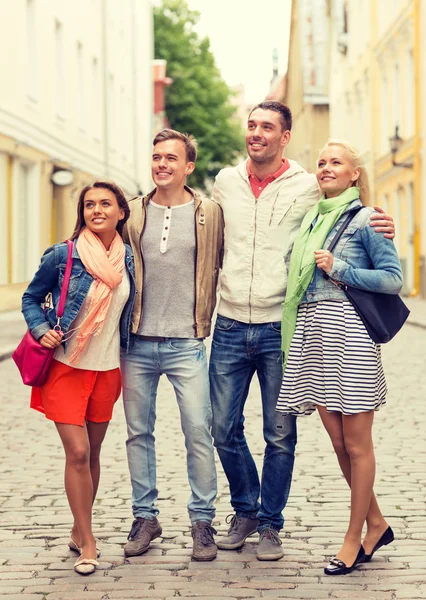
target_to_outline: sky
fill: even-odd
[[[291,0],[210,0],[187,0],[189,7],[202,13],[196,30],[202,37],[209,36],[211,49],[215,56],[216,62],[226,82],[231,86],[243,83],[245,90],[245,99],[248,104],[257,103],[263,100],[269,91],[269,85],[272,75],[273,63],[272,59],[274,47],[278,49],[279,73],[284,76],[287,68],[287,62]]]

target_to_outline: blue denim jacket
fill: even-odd
[[[391,294],[396,294],[401,290],[403,281],[401,267],[397,252],[392,240],[385,238],[382,233],[377,233],[370,225],[370,217],[374,210],[369,207],[365,207],[355,215],[343,234],[333,251],[334,259],[332,269],[329,275],[332,279],[357,288],[369,291]],[[330,299],[337,300],[347,300],[345,293],[331,282],[323,278],[323,271],[317,267],[301,303],[306,303]],[[361,205],[360,200],[355,200],[348,207],[327,237],[322,249],[328,249],[337,231],[347,217],[347,212]]]
[[[39,267],[23,296],[22,303],[22,313],[33,336],[38,339],[55,326],[57,321],[56,312],[59,303],[60,293],[64,277],[68,253],[68,247],[66,243],[59,243],[48,248],[44,253]],[[81,308],[92,282],[93,278],[86,270],[79,256],[76,245],[74,244],[72,268],[68,291],[63,315],[61,319],[61,330],[66,334]],[[133,255],[129,245],[125,244],[125,263],[130,277],[130,291],[129,298],[123,310],[120,321],[120,346],[127,353],[129,345],[130,318],[136,291],[135,284]],[[44,313],[42,306],[48,293],[52,293],[53,308],[48,308]],[[66,342],[62,343],[66,346]]]

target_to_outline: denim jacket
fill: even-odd
[[[48,248],[44,253],[39,267],[23,296],[22,303],[22,312],[33,337],[38,339],[55,326],[57,321],[56,313],[59,301],[68,255],[68,247],[66,243],[59,243]],[[79,256],[76,245],[74,244],[71,276],[63,315],[61,319],[61,330],[66,334],[80,310],[94,278],[87,272]],[[130,319],[135,295],[135,278],[133,257],[130,247],[125,243],[125,264],[130,278],[130,292],[128,300],[123,310],[120,321],[120,347],[127,353],[129,346]],[[51,291],[53,307],[43,311],[42,306],[46,297]],[[62,343],[66,346],[66,342]]]
[[[332,279],[357,288],[369,291],[391,294],[397,294],[402,288],[402,271],[398,255],[392,240],[385,238],[383,234],[375,232],[373,227],[370,227],[370,216],[374,211],[371,207],[365,207],[357,213],[351,221],[332,252],[334,259],[332,269],[329,275]],[[306,303],[331,299],[336,300],[347,300],[345,293],[331,282],[323,277],[323,271],[317,267],[301,303]],[[322,248],[327,250],[337,231],[347,217],[347,212],[361,205],[360,199],[352,202],[329,233]]]

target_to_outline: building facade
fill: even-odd
[[[319,151],[328,139],[329,122],[328,91],[329,68],[328,59],[329,33],[328,4],[326,0],[292,0],[288,68],[287,74],[284,78],[274,79],[268,98],[282,102],[290,107],[293,117],[293,124],[291,140],[286,150],[287,156],[295,160],[310,172],[314,172]]]
[[[421,135],[420,116],[421,112],[420,83],[416,74],[420,66],[420,0],[331,0],[330,5],[331,42],[330,49],[330,137],[349,139],[363,154],[369,171],[373,202],[381,206],[394,217],[397,233],[395,241],[402,263],[404,275],[404,294],[417,295],[421,290],[421,275],[423,262],[421,246],[422,233],[421,196],[421,166],[420,157]]]
[[[52,243],[65,239],[72,233],[76,215],[76,198],[82,186],[102,178],[114,181],[130,195],[150,188],[150,161],[153,119],[152,59],[153,51],[151,4],[149,0],[75,0],[71,4],[65,0],[14,0],[14,2],[0,2],[0,21],[2,25],[0,78],[2,82],[0,89],[0,311],[18,308],[23,290],[36,269],[42,252]]]

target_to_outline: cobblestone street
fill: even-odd
[[[426,380],[425,376],[426,330],[408,324],[392,343],[383,347],[384,363],[390,392],[387,405],[375,417],[375,437],[377,460],[376,490],[382,510],[395,532],[396,541],[376,554],[372,562],[344,577],[327,578],[322,572],[326,561],[339,547],[347,524],[349,492],[340,473],[329,441],[316,414],[299,422],[299,439],[295,471],[283,536],[285,555],[279,562],[258,562],[255,556],[256,536],[249,539],[241,552],[221,551],[213,563],[193,563],[190,558],[192,544],[186,506],[189,490],[186,474],[184,444],[175,400],[168,382],[162,381],[157,404],[157,443],[159,503],[163,537],[155,541],[144,556],[124,560],[122,548],[131,525],[130,488],[125,449],[126,437],[122,404],[119,400],[103,449],[101,483],[94,511],[95,534],[99,540],[102,552],[99,571],[85,579],[72,570],[76,555],[67,550],[71,519],[63,486],[63,456],[56,430],[43,416],[29,409],[29,389],[21,385],[17,371],[11,359],[0,362],[1,396],[0,412],[1,463],[0,512],[0,598],[27,600],[94,600],[148,598],[202,597],[206,600],[255,598],[306,599],[332,598],[390,600],[426,598]],[[260,466],[263,446],[258,385],[252,387],[246,413],[247,436]],[[218,462],[219,488],[215,526],[220,534],[226,531],[225,517],[231,512],[226,481]]]

